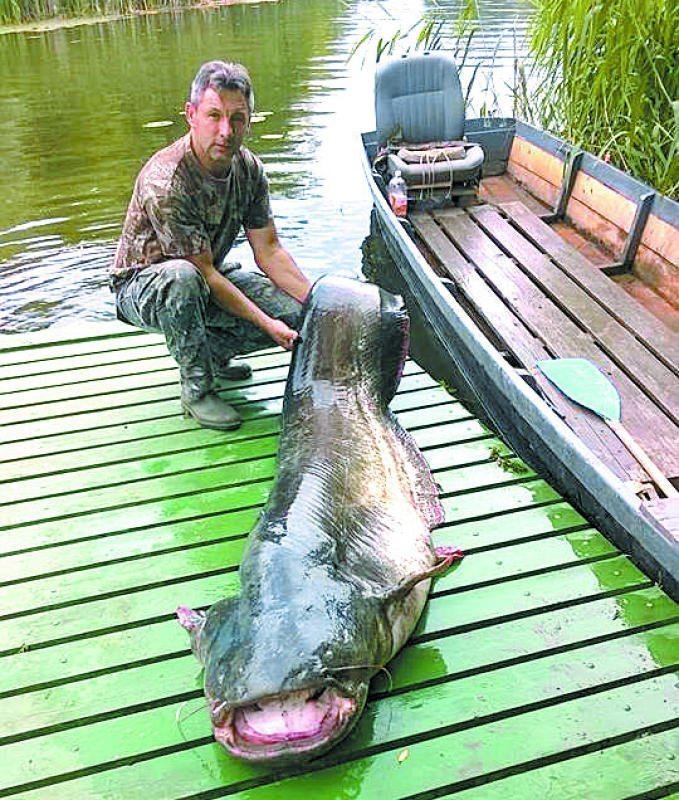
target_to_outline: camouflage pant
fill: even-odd
[[[117,309],[119,317],[130,324],[145,330],[164,333],[169,351],[179,366],[184,396],[192,400],[203,396],[212,389],[214,378],[226,367],[233,356],[272,346],[273,342],[263,331],[251,323],[230,314],[212,300],[205,280],[193,264],[183,259],[175,259],[146,267],[125,281],[117,290]],[[298,326],[301,308],[300,303],[278,288],[262,274],[241,269],[240,265],[224,264],[220,271],[270,317],[284,320],[291,327]]]

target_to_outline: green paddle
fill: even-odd
[[[555,359],[539,361],[536,365],[547,378],[564,394],[575,402],[589,409],[602,418],[620,439],[645,470],[666,497],[679,497],[679,493],[663,473],[621,423],[621,400],[618,391],[611,381],[591,362],[583,358],[559,358]]]

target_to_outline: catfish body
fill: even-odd
[[[343,737],[358,719],[365,703],[369,680],[403,646],[422,612],[431,576],[446,568],[459,552],[433,553],[429,530],[443,520],[437,489],[421,453],[387,408],[400,380],[407,349],[408,319],[400,299],[370,284],[329,276],[316,283],[305,306],[300,343],[295,350],[286,387],[276,480],[259,521],[251,533],[240,569],[241,595],[215,603],[205,615],[183,608],[177,609],[180,621],[191,633],[193,650],[205,666],[205,690],[216,739],[236,756],[262,762],[319,755]]]

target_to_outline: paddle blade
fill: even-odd
[[[583,358],[558,358],[536,362],[537,366],[550,381],[564,394],[577,403],[588,408],[598,415],[607,419],[619,421],[621,416],[621,402],[617,389],[612,383],[593,363]]]

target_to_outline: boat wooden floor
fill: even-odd
[[[287,355],[272,350],[252,356],[253,378],[224,392],[246,420],[237,432],[204,431],[179,415],[177,373],[160,338],[113,325],[69,339],[61,333],[0,340],[0,456],[3,462],[0,612],[0,796],[39,799],[173,800],[177,798],[419,798],[452,797],[479,800],[532,798],[607,800],[669,797],[678,790],[679,615],[677,606],[656,586],[412,361],[392,406],[424,452],[442,489],[447,522],[433,534],[436,542],[462,545],[468,554],[458,567],[435,583],[426,612],[409,644],[372,686],[367,709],[352,735],[322,760],[278,774],[231,759],[212,741],[202,698],[199,668],[172,613],[179,603],[201,608],[238,589],[237,569],[245,541],[272,481]]]
[[[587,445],[622,479],[647,485],[646,474],[604,422],[562,396],[534,367],[538,360],[554,357],[587,357],[615,382],[621,395],[623,423],[671,480],[679,477],[679,336],[597,268],[601,254],[576,233],[553,229],[538,217],[539,208],[527,194],[508,191],[509,182],[497,182],[484,192],[490,202],[464,209],[453,208],[411,214],[411,219],[432,266],[443,277],[451,280],[450,288],[513,365],[523,370],[535,386]]]

